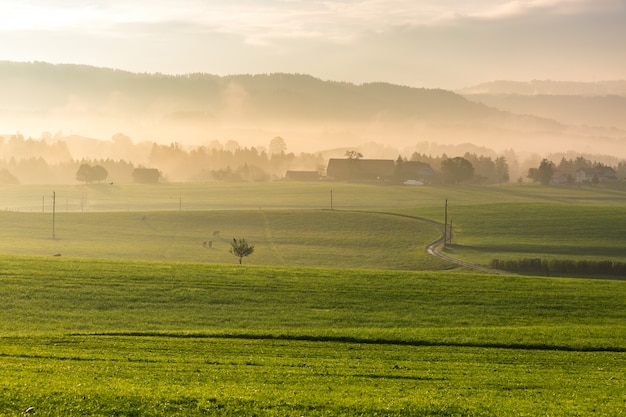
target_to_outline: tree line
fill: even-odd
[[[614,179],[626,178],[626,161],[620,161],[616,167],[610,167],[603,163],[587,159],[581,156],[577,156],[579,157],[567,159],[563,157],[558,164],[546,158],[541,161],[538,167],[529,168],[527,176],[530,180],[546,185],[553,183],[570,184],[577,182],[576,177],[577,173],[581,170],[589,170],[592,172],[590,180],[585,178],[584,182],[597,183],[607,178],[602,175],[610,172],[611,177],[614,171]],[[608,169],[613,171],[606,171]]]
[[[494,259],[490,262],[492,268],[513,272],[539,274],[548,276],[552,274],[596,275],[615,276],[626,276],[626,263],[608,260],[589,260],[555,259],[527,258],[522,259]]]
[[[0,183],[64,183],[105,181],[123,183],[132,181],[134,168],[155,168],[161,172],[163,181],[178,182],[209,182],[270,181],[283,179],[287,170],[314,171],[324,176],[328,160],[319,153],[300,153],[288,152],[285,140],[278,136],[271,139],[267,146],[241,147],[237,141],[229,140],[223,143],[215,139],[201,146],[186,147],[176,142],[165,144],[146,142],[134,144],[130,138],[122,134],[115,134],[110,141],[88,141],[83,149],[78,148],[79,139],[74,137],[68,138],[59,133],[53,135],[46,133],[40,140],[26,139],[18,134],[8,137],[0,137]],[[535,181],[548,184],[557,172],[568,182],[573,183],[576,171],[582,168],[595,168],[608,166],[608,164],[578,155],[572,156],[562,156],[558,163],[536,156],[530,161],[525,175],[521,173],[523,167],[513,150],[498,155],[493,152],[489,155],[466,151],[462,156],[449,156],[444,152],[435,156],[414,152],[409,156],[399,155],[395,161],[398,174],[392,179],[399,183],[405,179],[399,166],[408,161],[416,161],[430,166],[435,174],[431,183],[474,184],[483,185],[505,183],[511,181]],[[626,178],[626,161],[620,161],[612,165],[618,178]],[[99,154],[98,158],[87,157],[73,158],[72,154],[78,149],[84,154]],[[345,158],[370,157],[354,150],[352,154],[345,154]]]
[[[414,152],[408,160],[421,162],[430,165],[437,175],[437,182],[452,184],[469,183],[482,185],[506,183],[510,181],[510,166],[506,156],[498,156],[493,159],[489,156],[466,152],[463,156],[448,157],[445,153],[439,156],[434,157],[420,153]]]

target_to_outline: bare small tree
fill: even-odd
[[[361,158],[363,157],[362,153],[359,152],[354,150],[347,150],[345,153],[346,158],[352,160],[356,160]]]
[[[243,257],[251,255],[254,251],[254,245],[249,245],[247,241],[243,238],[237,239],[235,237],[231,243],[231,247],[230,252],[231,253],[239,258],[239,263],[242,264]]]

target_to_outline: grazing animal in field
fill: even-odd
[[[219,230],[216,230],[213,232],[213,236],[218,236],[220,235],[220,231]]]

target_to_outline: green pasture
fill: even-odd
[[[0,415],[189,415],[354,416],[358,415],[451,416],[587,415],[618,416],[626,413],[626,313],[625,282],[615,281],[376,270],[224,265],[165,262],[2,256],[0,284]]]
[[[231,239],[243,237],[255,246],[255,252],[244,260],[245,264],[354,268],[437,270],[451,266],[425,253],[426,246],[440,237],[440,232],[428,224],[413,218],[377,213],[330,210],[257,210],[185,212],[158,212],[58,213],[54,220],[54,240],[51,214],[0,212],[0,253],[48,256],[59,254],[64,257],[162,260],[219,263],[235,263],[238,259],[229,252]]]
[[[454,239],[447,251],[448,255],[487,266],[493,258],[512,259],[536,257],[548,259],[577,259],[626,261],[626,222],[625,215],[626,191],[622,184],[590,186],[544,187],[534,184],[510,184],[499,186],[419,187],[340,183],[299,183],[277,182],[253,184],[173,184],[147,185],[123,184],[67,185],[55,188],[55,237],[52,241],[52,198],[50,186],[1,186],[0,191],[0,223],[2,230],[1,253],[44,255],[59,253],[63,256],[229,263],[234,261],[228,251],[230,238],[243,237],[255,244],[256,253],[245,262],[263,265],[276,265],[428,270],[446,269],[451,266],[428,256],[422,250],[439,236],[435,228],[411,219],[355,212],[385,212],[427,218],[443,224],[444,202],[447,198]],[[205,241],[213,247],[202,246]]]
[[[362,184],[323,182],[273,182],[269,183],[196,183],[147,185],[129,184],[54,185],[0,185],[0,210],[36,213],[51,213],[53,209],[53,191],[55,195],[55,212],[138,211],[192,211],[246,209],[331,209],[346,209],[353,210],[427,208],[443,208],[444,199],[448,199],[458,206],[503,203],[555,202],[576,205],[597,204],[618,206],[623,205],[626,199],[626,187],[622,184],[590,186],[544,187],[534,184],[509,184],[498,186],[456,186],[445,187]]]
[[[473,274],[426,254],[425,248],[442,234],[422,217],[442,224],[444,202],[447,198],[454,236],[446,254],[485,266],[494,258],[608,259],[626,262],[626,193],[622,186],[550,187],[522,184],[488,187],[412,187],[341,183],[268,183],[260,184],[165,184],[150,186],[107,184],[64,186],[0,186],[0,282],[0,416],[32,415],[85,416],[168,416],[172,415],[343,416],[615,416],[626,415],[626,280],[502,276]],[[246,237],[256,250],[241,266],[228,250],[232,238]]]
[[[451,206],[449,212],[453,225],[453,245],[449,246],[447,253],[453,256],[476,263],[487,264],[493,259],[521,259],[525,258],[607,260],[626,262],[626,204],[619,206],[557,204],[553,203],[533,203],[531,204],[493,204],[478,206]]]

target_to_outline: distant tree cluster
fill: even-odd
[[[134,167],[132,163],[124,161],[104,160],[92,160],[70,161],[54,164],[50,164],[42,157],[17,160],[0,161],[0,184],[20,184],[53,183],[70,183],[77,181],[88,183],[98,182],[106,180],[124,182],[130,182],[131,177]],[[81,169],[83,165],[88,166]]]
[[[462,157],[454,157],[452,158],[444,159],[441,163],[441,176],[444,183],[459,184],[464,181],[470,180],[474,175],[474,167],[470,161]]]
[[[578,260],[556,259],[526,258],[521,259],[506,259],[508,260],[494,259],[491,262],[491,267],[512,272],[529,273],[548,275],[552,274],[587,275],[626,276],[626,263],[608,260]]]
[[[134,169],[139,166],[157,169],[162,175],[161,180],[173,182],[249,182],[270,181],[284,178],[287,171],[311,171],[324,175],[328,161],[318,153],[288,153],[285,140],[278,136],[271,139],[266,147],[241,147],[236,140],[228,140],[224,143],[214,140],[203,146],[187,147],[175,142],[168,145],[146,142],[135,144],[125,134],[115,134],[109,142],[73,137],[69,148],[61,132],[53,134],[44,132],[38,141],[21,135],[0,136],[0,183],[9,184],[95,182],[106,180],[119,183],[132,182]],[[408,157],[399,155],[395,162],[395,172],[390,176],[391,182],[400,183],[416,177],[411,171],[416,166],[404,162],[420,163],[428,166],[434,174],[428,177],[428,183],[469,184],[487,185],[505,183],[514,178],[518,181],[530,180],[546,184],[554,183],[556,178],[560,184],[577,182],[576,173],[581,169],[597,170],[597,181],[592,175],[583,182],[602,182],[611,168],[616,179],[626,178],[626,162],[610,156],[579,155],[572,152],[544,156],[532,155],[522,161],[511,149],[499,155],[489,149],[472,146],[431,146],[430,150],[440,153],[436,156],[415,151]],[[363,161],[363,155],[359,150],[351,149],[345,152],[344,157],[356,166]],[[73,158],[72,152],[79,154],[97,154],[98,158]],[[456,150],[460,151],[458,156],[447,156]]]
[[[325,161],[319,154],[300,153],[299,155],[285,152],[286,147],[283,139],[278,137],[271,141],[270,148],[273,152],[268,153],[262,149],[253,147],[240,147],[236,141],[230,141],[223,145],[215,141],[208,146],[201,146],[187,151],[179,144],[162,145],[154,144],[148,160],[151,165],[159,167],[171,181],[215,181],[219,182],[248,181],[266,181],[280,179],[284,177],[286,171],[295,167],[322,172],[325,166]]]
[[[555,171],[556,167],[553,162],[543,158],[538,168],[533,168],[529,169],[528,174],[528,178],[535,182],[539,182],[543,185],[548,185],[551,181]]]
[[[76,181],[91,183],[107,180],[121,183],[133,181],[133,171],[136,166],[147,166],[154,167],[161,171],[165,180],[187,182],[269,181],[282,178],[289,169],[302,169],[321,172],[325,169],[325,161],[320,155],[307,153],[294,154],[286,152],[286,143],[282,137],[274,137],[269,144],[270,153],[261,148],[243,148],[234,140],[227,141],[223,144],[214,140],[207,146],[201,146],[187,149],[178,143],[163,145],[153,143],[147,149],[145,143],[134,145],[128,136],[121,134],[114,135],[111,142],[96,143],[99,149],[92,149],[93,153],[115,155],[120,158],[109,157],[98,159],[74,159],[61,134],[52,135],[45,133],[41,140],[26,139],[21,135],[17,134],[7,138],[0,136],[0,155],[10,156],[10,159],[0,159],[0,183],[70,183]],[[134,158],[133,162],[125,158]]]
[[[527,177],[533,181],[541,183],[543,185],[558,184],[591,183],[596,184],[600,182],[611,181],[615,181],[626,176],[626,162],[620,162],[615,169],[602,163],[589,160],[581,156],[579,156],[574,159],[562,157],[558,165],[546,158],[541,161],[538,167],[531,167],[528,171]]]
[[[438,181],[442,183],[455,184],[466,183],[479,184],[483,185],[504,183],[508,182],[510,178],[508,160],[503,156],[499,156],[494,159],[488,156],[478,155],[474,153],[466,153],[461,157],[449,157],[445,154],[434,157],[428,156],[417,152],[412,154],[410,160],[414,161],[418,161],[429,164],[438,176]]]
[[[87,164],[82,164],[79,168],[76,174],[76,180],[87,183],[100,182],[104,181],[108,176],[108,172],[103,166],[99,165],[91,166]]]

